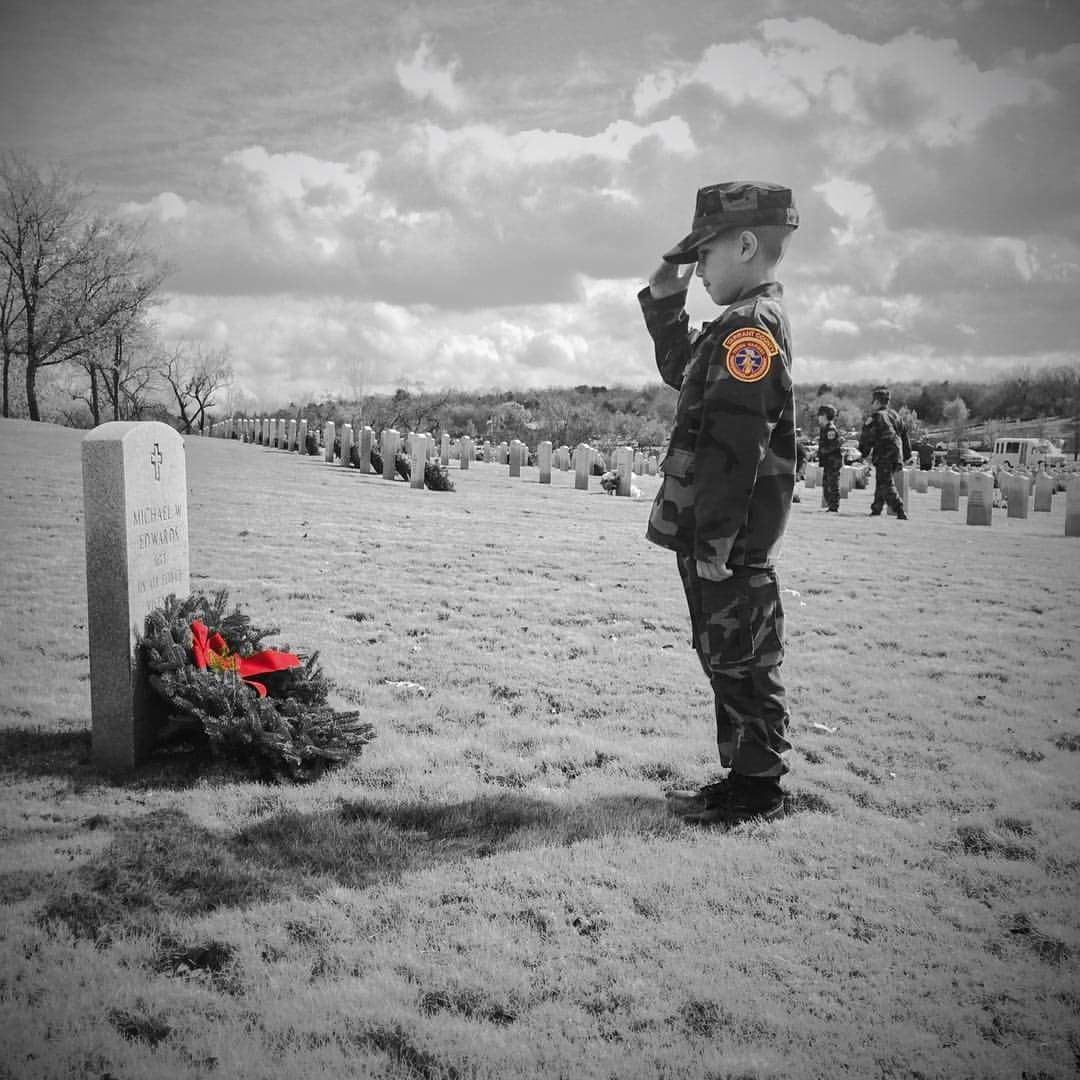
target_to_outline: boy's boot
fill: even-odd
[[[669,806],[690,824],[732,826],[745,821],[776,818],[784,812],[784,795],[778,778],[760,778],[731,773],[723,781],[708,785],[685,801],[669,798]]]

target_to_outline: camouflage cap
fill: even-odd
[[[886,386],[882,385],[874,388],[872,396],[875,399],[881,400],[887,403],[891,400],[891,390]]]
[[[756,181],[736,181],[711,185],[698,190],[691,232],[673,248],[662,256],[666,262],[677,264],[696,262],[698,246],[719,233],[733,227],[760,225],[785,225],[795,229],[800,224],[791,189],[776,184]]]
[[[820,404],[818,411],[818,416],[824,415],[829,420],[834,420],[837,414],[834,406],[830,404]]]

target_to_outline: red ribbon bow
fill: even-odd
[[[199,619],[191,622],[193,662],[199,670],[235,671],[242,680],[255,689],[259,697],[266,697],[267,689],[255,677],[300,666],[300,658],[292,653],[270,650],[265,650],[245,657],[229,653],[227,644],[220,633],[210,634],[207,627]]]

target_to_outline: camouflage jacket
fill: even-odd
[[[790,335],[779,283],[761,285],[692,335],[684,308],[685,292],[655,301],[647,286],[638,296],[654,346],[657,365],[664,382],[679,390],[674,427],[661,469],[663,480],[650,514],[647,536],[650,541],[697,559],[714,560],[733,566],[768,566],[773,562],[789,516],[796,471],[796,443]]]
[[[839,432],[834,421],[829,421],[819,434],[818,455],[819,463],[835,468],[843,465],[843,457],[842,444]]]
[[[911,451],[907,428],[895,410],[883,406],[871,413],[864,422],[859,439],[859,449],[864,457],[872,457],[875,464],[898,466],[909,458]]]

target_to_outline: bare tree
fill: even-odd
[[[167,271],[141,247],[141,234],[89,211],[89,197],[56,170],[46,177],[12,154],[0,157],[0,264],[12,280],[14,312],[21,328],[27,410],[30,420],[40,420],[35,384],[41,369],[81,358],[107,331],[119,329],[156,293]]]
[[[82,371],[83,377],[78,387],[72,389],[72,399],[84,402],[96,427],[107,416],[114,420],[134,420],[143,418],[155,410],[153,395],[160,382],[159,359],[155,358],[151,330],[144,322],[132,318],[125,327],[118,326],[98,336],[76,360],[76,366]]]
[[[209,411],[213,407],[217,393],[227,389],[231,382],[232,375],[227,348],[210,349],[200,344],[180,343],[163,359],[162,376],[171,392],[177,406],[182,432],[203,431]]]

